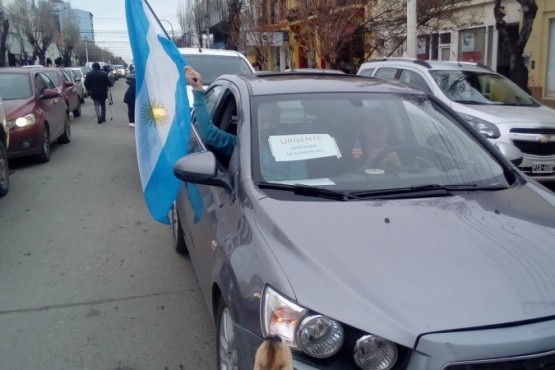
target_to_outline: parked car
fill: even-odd
[[[92,71],[92,68],[86,67],[80,67],[81,71],[82,69],[83,76],[82,85],[85,86],[85,82],[87,74],[91,71]],[[85,89],[85,97],[87,97],[90,95],[86,88]]]
[[[61,93],[42,68],[0,68],[0,94],[3,98],[6,112],[6,117],[10,131],[10,143],[8,149],[9,158],[29,156],[36,156],[39,161],[46,162],[50,160],[50,146],[56,139],[60,143],[69,143],[71,139],[71,129],[65,101],[60,99]]]
[[[210,151],[211,145],[199,135],[195,115],[188,155],[175,162],[174,174],[184,182],[171,213],[175,250],[189,255],[210,313],[216,323],[217,361],[220,369],[252,369],[255,352],[264,337],[275,334],[294,350],[294,369],[394,369],[413,370],[504,369],[538,369],[553,363],[555,350],[555,247],[555,195],[537,182],[528,180],[507,158],[518,164],[520,152],[503,142],[493,145],[437,98],[398,82],[350,75],[277,73],[272,75],[227,75],[217,78],[205,93],[213,123],[238,138],[231,157]],[[373,138],[387,139],[385,149],[374,154]],[[189,196],[204,210],[195,214]],[[292,166],[304,170],[293,175]]]
[[[85,102],[85,98],[87,94],[86,90],[84,86],[84,75],[82,69],[78,67],[71,67],[66,69],[66,70],[71,76],[77,90],[79,98],[80,103],[82,104]]]
[[[81,117],[81,104],[78,93],[77,89],[75,86],[75,82],[72,81],[72,77],[67,72],[62,69],[54,68],[44,68],[43,71],[54,83],[57,88],[62,92],[62,97],[66,104],[68,114],[73,113],[74,118]]]
[[[519,168],[527,174],[539,181],[555,181],[555,110],[541,104],[508,79],[485,66],[474,63],[425,61],[412,59],[387,58],[363,63],[358,71],[359,75],[371,76],[399,80],[429,92],[458,112],[462,117],[493,143],[502,142],[514,145],[524,153],[524,159]]]
[[[0,197],[4,196],[8,193],[9,189],[9,165],[7,149],[9,145],[10,133],[7,123],[5,109],[4,105],[3,100],[0,95]]]
[[[202,75],[203,85],[205,89],[218,77],[224,74],[250,74],[256,72],[246,57],[239,52],[230,50],[193,48],[178,48],[185,59],[187,64],[191,66]],[[193,102],[192,87],[187,84],[187,91],[189,104],[192,109]]]

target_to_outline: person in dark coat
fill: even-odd
[[[128,108],[128,118],[130,127],[135,127],[134,119],[135,105],[135,98],[136,90],[135,75],[130,73],[126,79],[126,83],[129,85],[126,92],[124,96],[123,102],[127,104]]]
[[[108,77],[101,69],[99,63],[96,62],[91,65],[93,70],[88,73],[85,80],[85,87],[89,92],[94,104],[95,111],[98,119],[98,125],[106,121],[106,100],[108,97],[108,90],[113,84]]]

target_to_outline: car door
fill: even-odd
[[[240,207],[238,201],[226,190],[220,187],[190,184],[187,190],[187,185],[183,185],[178,204],[178,210],[190,255],[202,288],[203,292],[210,291],[209,287],[212,280],[212,272],[219,249],[228,247],[232,242],[232,235],[236,235],[237,227],[240,217]],[[235,135],[236,129],[233,124],[237,122],[236,95],[228,87],[221,85],[211,86],[206,95],[209,111],[215,125]],[[188,198],[185,194],[191,187],[195,187],[203,202],[203,214],[199,221],[195,223],[193,210]],[[194,129],[189,146],[189,152],[202,151],[209,147]],[[236,149],[230,163],[219,161],[220,170],[227,172],[232,177],[235,172],[230,168],[237,168],[236,164],[239,159]],[[196,127],[196,117],[193,116],[193,127]]]
[[[39,98],[39,104],[42,108],[44,112],[46,121],[48,121],[50,130],[50,140],[53,141],[63,133],[66,116],[66,108],[64,100],[61,95],[55,98],[47,99],[42,99],[41,97],[45,89],[58,90],[53,82],[46,74],[40,72],[35,74],[34,79]]]

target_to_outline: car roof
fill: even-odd
[[[412,88],[402,83],[395,81],[377,78],[343,74],[317,74],[313,72],[304,73],[300,72],[280,72],[276,73],[226,75],[222,76],[217,80],[226,79],[239,84],[242,82],[248,85],[251,95],[263,95],[304,93],[319,92],[317,93],[358,92],[406,93],[425,94],[422,90]]]
[[[497,73],[490,68],[482,64],[478,63],[459,61],[439,61],[421,60],[410,58],[379,58],[363,63],[360,68],[361,69],[375,67],[379,65],[382,66],[390,64],[401,65],[410,65],[415,66],[429,70],[455,70],[468,71],[492,73]]]
[[[231,50],[218,49],[196,48],[177,48],[181,54],[190,55],[196,54],[197,55],[210,55],[231,56],[244,56],[237,51]]]
[[[29,74],[36,70],[40,70],[44,68],[42,67],[29,67],[25,68],[17,67],[7,67],[3,68],[0,68],[0,73],[12,73]]]

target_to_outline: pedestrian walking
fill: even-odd
[[[92,64],[93,70],[88,73],[85,80],[85,86],[89,92],[94,104],[95,111],[98,119],[98,125],[106,121],[106,100],[108,97],[108,90],[113,84],[108,77],[106,73],[101,70],[99,63],[96,62]]]
[[[124,96],[123,102],[127,104],[128,110],[128,118],[130,127],[135,127],[134,119],[135,105],[135,90],[136,92],[135,75],[131,74],[126,77],[126,83],[129,85]]]

